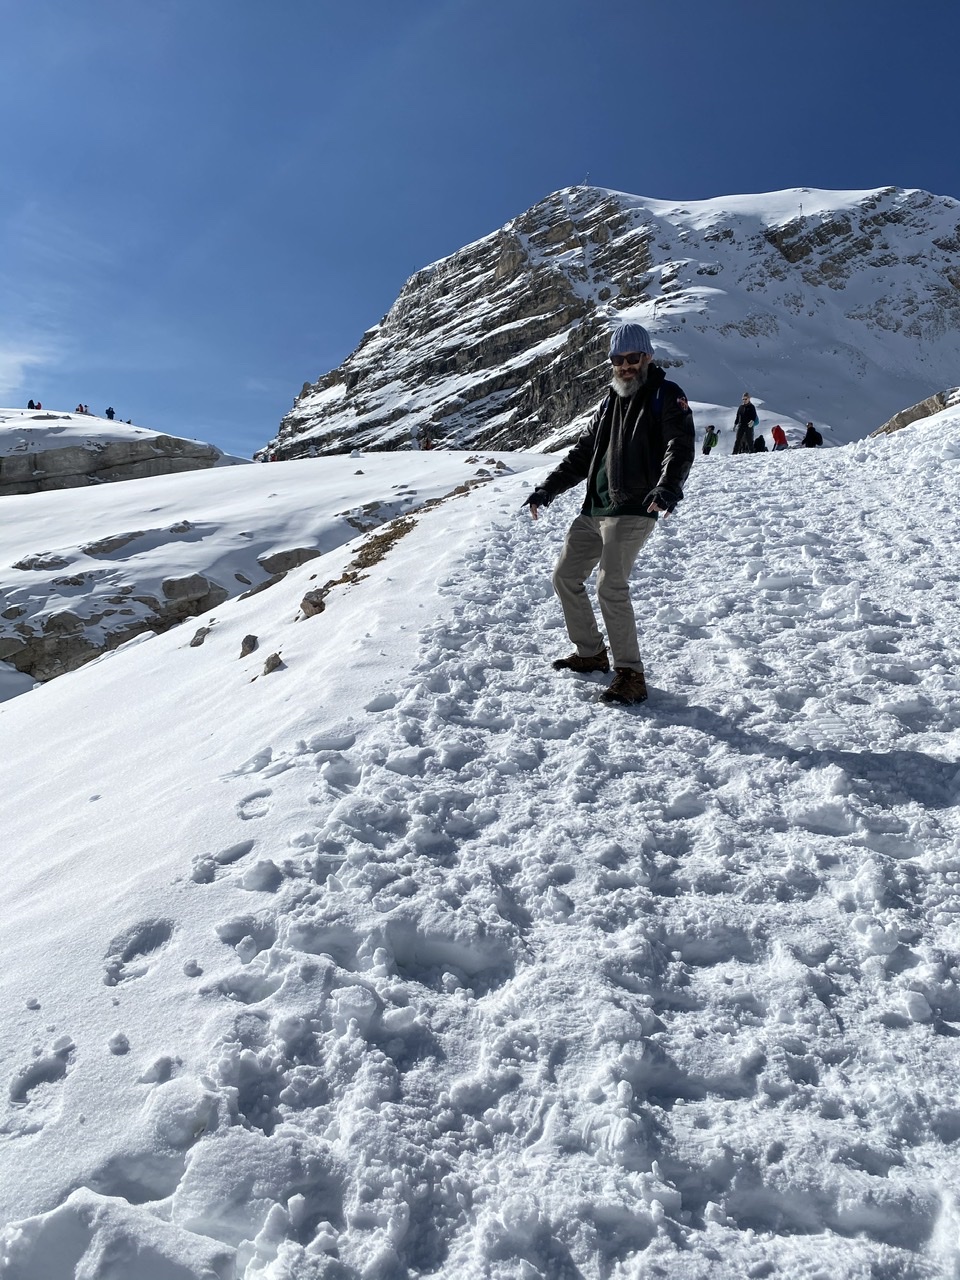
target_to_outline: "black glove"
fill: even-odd
[[[539,507],[548,507],[553,498],[540,489],[535,489],[524,502],[522,509],[532,506]]]
[[[658,507],[663,508],[668,513],[673,511],[680,499],[679,495],[664,485],[658,485],[644,498],[644,507],[648,509],[651,504],[656,503]]]

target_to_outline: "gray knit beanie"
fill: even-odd
[[[609,356],[632,353],[642,353],[653,355],[654,351],[650,337],[646,329],[637,323],[626,323],[618,325],[611,336]]]

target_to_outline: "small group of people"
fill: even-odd
[[[90,415],[90,410],[88,405],[79,403],[73,412],[77,414]],[[104,417],[112,421],[116,418],[116,410],[111,406],[104,411]]]
[[[778,424],[771,429],[771,435],[773,442],[771,451],[782,451],[789,447],[786,435],[782,427]],[[754,439],[753,452],[765,452],[769,450],[764,436],[761,434]]]
[[[88,405],[79,402],[73,413],[83,415],[90,415],[90,410]],[[36,411],[42,410],[42,403],[31,398],[27,403],[26,409]],[[112,421],[116,418],[116,410],[111,406],[104,411],[104,417]],[[129,424],[131,420],[127,420]]]
[[[769,451],[763,434],[754,438],[754,429],[759,423],[759,415],[749,393],[745,391],[735,416],[734,427],[736,433],[732,454],[741,454]],[[823,436],[809,421],[799,447],[819,447],[823,445]],[[786,433],[779,423],[771,429],[772,452],[786,450],[789,446]],[[706,431],[702,452],[707,455],[717,442],[719,436],[716,428],[709,426]]]

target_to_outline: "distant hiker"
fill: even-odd
[[[769,451],[764,437],[762,434],[756,438],[753,445],[753,452],[757,453]]]
[[[84,406],[79,402],[74,411],[77,414],[84,414]]]
[[[706,430],[702,448],[702,454],[707,457],[713,448],[719,443],[719,434],[717,430],[713,425],[708,425]]]
[[[89,406],[85,404],[81,407],[84,414],[89,415],[90,413]]]
[[[771,434],[773,442],[773,447],[772,451],[780,451],[788,448],[788,444],[787,437],[781,425],[777,424],[772,429]]]
[[[105,417],[110,420],[113,420],[115,416],[115,411],[113,407],[108,407],[105,411]]]
[[[40,410],[42,409],[42,403],[38,401],[37,401],[35,405],[35,409],[39,411]]]
[[[617,326],[610,341],[611,385],[586,428],[562,462],[533,491],[524,503],[533,519],[561,493],[587,480],[586,494],[580,513],[571,524],[552,578],[574,652],[553,662],[554,669],[585,673],[610,671],[610,659],[584,584],[598,564],[597,594],[612,653],[615,676],[602,700],[630,704],[645,701],[647,693],[629,582],[632,567],[660,514],[669,515],[683,496],[682,487],[694,458],[695,432],[693,418],[683,391],[652,363],[653,349],[648,332],[640,324],[628,323]]]
[[[741,404],[736,412],[734,426],[736,432],[733,450],[733,454],[741,454],[753,452],[753,433],[754,427],[760,420],[756,409],[751,400],[749,393],[744,392]]]
[[[821,447],[823,444],[823,438],[820,432],[814,426],[812,422],[806,423],[806,431],[800,446],[809,448],[816,447]]]
[[[27,408],[29,410],[35,410],[36,406],[32,398],[28,401]]]

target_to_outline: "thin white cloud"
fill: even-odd
[[[29,370],[47,367],[58,363],[58,357],[49,345],[42,343],[34,344],[13,341],[9,342],[0,337],[0,403],[11,404],[14,399],[23,399],[22,393],[30,378]]]

